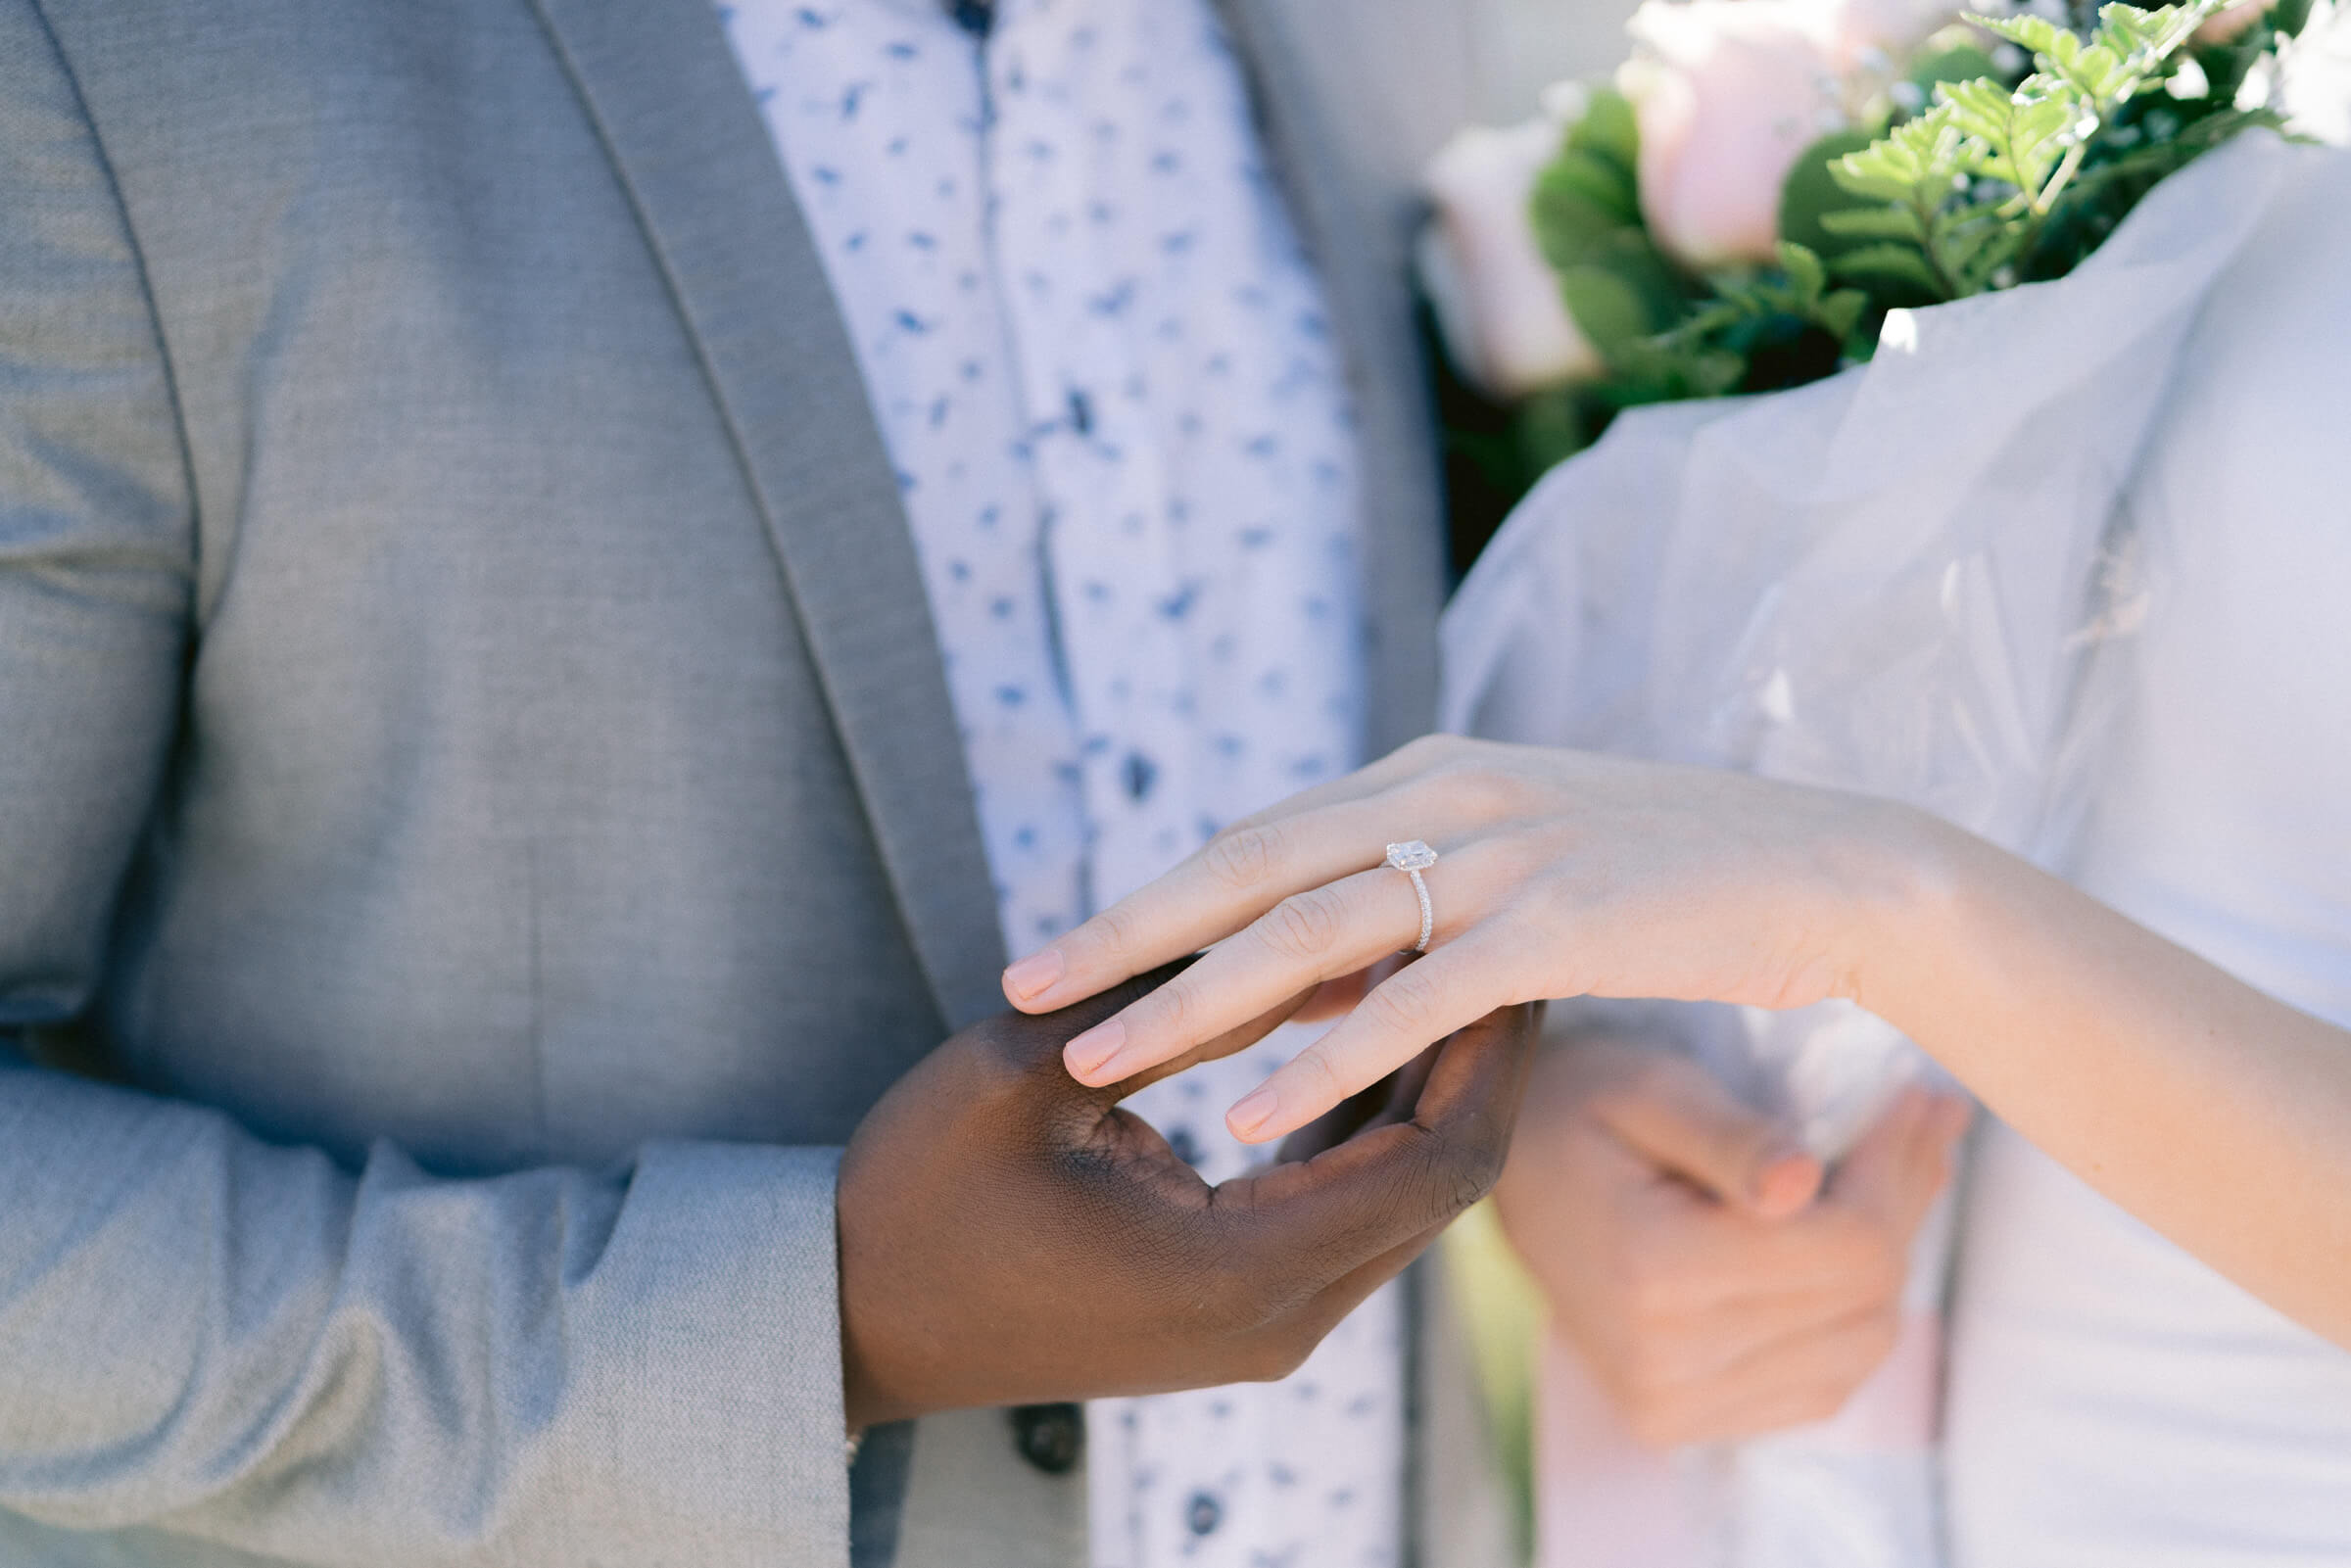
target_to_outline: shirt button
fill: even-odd
[[[1207,1491],[1193,1494],[1186,1506],[1185,1523],[1194,1537],[1205,1537],[1216,1531],[1222,1522],[1223,1510],[1220,1500]]]
[[[1083,1453],[1084,1432],[1082,1409],[1077,1403],[1052,1403],[1018,1407],[1010,1412],[1017,1449],[1032,1466],[1048,1475],[1064,1475],[1076,1467]]]

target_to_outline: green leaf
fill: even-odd
[[[1938,89],[1938,100],[1961,137],[1954,161],[1959,170],[2003,181],[2030,195],[2038,195],[2071,143],[2059,138],[2082,133],[2083,114],[2073,97],[2051,78],[2035,75],[2012,91],[1997,82],[1984,79],[1963,83],[1946,83]]]
[[[2007,17],[1970,15],[1968,20],[1977,25],[2036,55],[2060,64],[2070,61],[2079,51],[2082,42],[2072,32],[2040,17],[2027,14]]]
[[[1845,253],[1836,259],[1834,269],[1839,276],[1865,279],[1881,279],[1922,290],[1935,300],[1948,298],[1948,292],[1916,247],[1889,243],[1858,248]]]
[[[1859,289],[1842,289],[1830,293],[1821,300],[1815,317],[1824,328],[1841,341],[1850,339],[1870,304],[1869,296]]]
[[[1972,44],[1955,44],[1926,52],[1912,61],[1906,78],[1931,97],[1935,87],[1943,83],[1996,77],[1999,71],[1990,53]]]
[[[1583,333],[1606,356],[1614,357],[1625,344],[1654,335],[1665,325],[1646,291],[1610,267],[1585,264],[1560,270],[1561,291],[1569,311]]]
[[[1746,356],[1726,349],[1703,353],[1694,356],[1687,373],[1692,384],[1702,396],[1720,397],[1735,391],[1745,379],[1748,365]]]
[[[2034,223],[2014,220],[2005,211],[1978,208],[1939,215],[1936,251],[1956,297],[1964,297],[2011,282],[2002,275],[2036,232]]]
[[[1579,200],[1605,213],[1617,225],[1640,222],[1636,181],[1630,170],[1616,165],[1613,161],[1582,149],[1563,145],[1559,155],[1538,174],[1535,199],[1541,201],[1547,196]]]
[[[1530,197],[1530,214],[1570,313],[1607,359],[1607,373],[1521,423],[1518,451],[1562,451],[1589,440],[1616,410],[1642,404],[1798,385],[1871,356],[1883,312],[2062,273],[2098,245],[2149,187],[2257,117],[2236,114],[2226,89],[2274,43],[2266,24],[2231,46],[2200,46],[2191,59],[2215,69],[2211,98],[2175,99],[2143,90],[2180,68],[2169,62],[2223,0],[2150,9],[2110,3],[2086,36],[2031,15],[1971,20],[2031,51],[2038,68],[2012,83],[1956,26],[1937,35],[1912,63],[1913,81],[1933,87],[1933,105],[1875,135],[1855,130],[1821,139],[1798,158],[1781,187],[1777,265],[1728,267],[1697,276],[1666,259],[1649,235],[1638,198],[1638,124],[1621,94],[1596,90]],[[1548,420],[1550,440],[1523,439]]]
[[[1927,233],[1915,210],[1908,207],[1859,207],[1822,214],[1820,221],[1828,232],[1845,240],[1904,240],[1922,244]],[[1840,246],[1839,250],[1854,248],[1848,244]]]
[[[1833,179],[1847,192],[1885,202],[1930,202],[1942,199],[1962,167],[1963,135],[1948,105],[1943,104],[1897,126],[1867,149],[1834,160],[1829,166]]]
[[[1827,276],[1821,258],[1802,244],[1783,240],[1776,248],[1782,268],[1786,273],[1797,304],[1806,312],[1817,304],[1826,286]]]
[[[1529,201],[1529,215],[1540,249],[1556,270],[1607,260],[1619,250],[1625,230],[1638,235],[1643,249],[1648,244],[1639,204],[1637,171],[1638,131],[1629,101],[1609,88],[1593,89],[1579,119],[1565,130],[1559,153],[1539,173]]]
[[[1576,180],[1566,174],[1567,159],[1549,166],[1539,178],[1529,203],[1529,216],[1539,248],[1555,269],[1578,264],[1633,224],[1614,202],[1597,201]]]
[[[1639,141],[1636,115],[1627,97],[1610,87],[1596,87],[1589,92],[1584,114],[1570,132],[1569,145],[1578,150],[1610,159],[1628,171],[1636,166]]]
[[[1827,223],[1832,214],[1878,212],[1886,198],[1858,197],[1840,184],[1830,168],[1833,161],[1866,150],[1875,138],[1865,130],[1836,132],[1815,142],[1796,159],[1782,187],[1777,232],[1785,239],[1825,257],[1848,246],[1841,231]]]
[[[1594,437],[1573,389],[1556,389],[1530,398],[1519,409],[1513,432],[1523,461],[1536,477],[1589,445]]]

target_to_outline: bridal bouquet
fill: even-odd
[[[2343,97],[2322,102],[2313,64],[2341,60],[2327,13],[2193,6],[1971,18],[1957,30],[1890,0],[1652,0],[1634,23],[1642,51],[1614,90],[1559,96],[1539,129],[1468,137],[1438,160],[1427,271],[1462,372],[1510,404],[1508,422],[1474,431],[1539,480],[1466,579],[1445,620],[1446,727],[1490,737],[1615,750],[1897,797],[2051,864],[2093,780],[2107,680],[2147,604],[2134,574],[2129,487],[2191,320],[2307,154],[2273,130],[2339,130]],[[1716,1449],[1652,1458],[1620,1442],[1563,1351],[1548,1377],[1541,1484],[1548,1568],[1925,1568],[1939,1560],[1933,1449],[1944,1233],[1929,1233],[1915,1260],[1904,1348],[1835,1423]],[[1649,1020],[1835,1160],[1924,1060],[1876,1019],[1838,1003],[1794,1014],[1663,1008]]]
[[[1434,214],[1420,245],[1421,276],[1454,371],[1472,395],[1455,399],[1447,419],[1457,460],[1499,510],[1632,405],[1797,387],[1873,356],[1887,312],[2066,275],[2096,248],[2155,184],[2250,126],[2288,126],[2342,140],[2346,61],[2331,0],[2208,0],[2155,10],[2038,0],[2011,15],[1962,15],[1946,0],[1648,0],[1629,24],[1637,49],[1612,85],[1561,84],[1538,118],[1512,129],[1464,129],[1429,167]]]

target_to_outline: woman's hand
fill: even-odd
[[[1697,1062],[1650,1042],[1599,1034],[1553,1042],[1537,1061],[1496,1204],[1505,1230],[1549,1301],[1553,1332],[1574,1347],[1635,1439],[1657,1449],[1745,1437],[1834,1415],[1882,1365],[1903,1327],[1903,1296],[1913,1239],[1949,1174],[1953,1147],[1968,1122],[1967,1102],[1911,1088],[1883,1114],[1830,1176],[1772,1120],[1741,1105]]]
[[[1080,1082],[1107,1085],[1177,1057],[1321,984],[1347,981],[1416,941],[1421,910],[1408,875],[1382,865],[1387,844],[1419,837],[1440,852],[1425,875],[1436,921],[1428,954],[1375,982],[1330,1031],[1227,1114],[1234,1134],[1255,1143],[1283,1136],[1397,1069],[1432,1042],[1506,1004],[1578,995],[1711,1000],[1784,1008],[1855,993],[1854,956],[1872,908],[1902,891],[1906,812],[1886,803],[1734,775],[1552,749],[1433,736],[1227,830],[1178,868],[1006,971],[1005,994],[1022,1011],[1050,1011],[1214,943],[1214,949],[1174,981],[1068,1043],[1063,1060]]]

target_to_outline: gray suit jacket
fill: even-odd
[[[0,0],[0,1561],[16,1564],[841,1564],[847,1555],[831,1182],[837,1150],[876,1095],[951,1029],[998,1008],[993,903],[944,686],[894,484],[817,261],[706,0]],[[1412,170],[1473,94],[1468,22],[1445,0],[1230,0],[1277,150],[1352,353],[1371,477],[1376,735],[1384,747],[1427,721],[1439,582],[1435,471],[1404,285]],[[999,1415],[926,1422],[900,1533],[907,1566],[1076,1563],[1084,1488],[1025,1467]]]

